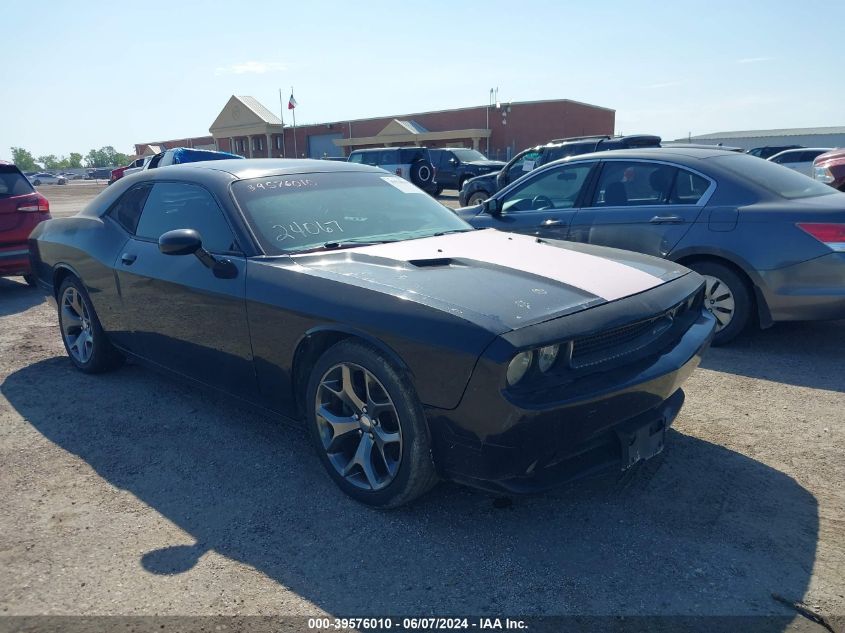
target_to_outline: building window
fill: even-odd
[[[254,137],[252,140],[253,151],[259,151],[263,150],[263,141],[262,137]]]
[[[275,148],[278,150],[282,150],[282,145],[283,137],[280,135],[276,135],[275,138]]]

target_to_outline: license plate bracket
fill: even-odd
[[[660,419],[638,427],[617,429],[616,433],[620,441],[622,452],[622,470],[627,470],[639,462],[649,459],[659,454],[664,449],[666,425],[664,420]]]

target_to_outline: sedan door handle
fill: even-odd
[[[683,223],[686,221],[683,217],[675,215],[670,216],[655,216],[649,221],[652,223]]]
[[[552,219],[548,219],[543,222],[543,227],[558,225],[562,224],[561,220]]]
[[[121,255],[121,261],[124,265],[129,266],[135,262],[137,258],[136,254],[125,253]]]

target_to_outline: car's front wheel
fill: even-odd
[[[87,373],[99,373],[115,369],[124,362],[124,356],[112,346],[104,332],[86,290],[80,280],[71,276],[62,281],[58,296],[58,318],[63,342],[69,357],[77,368]]]
[[[468,206],[475,206],[480,204],[486,200],[490,197],[485,191],[476,191],[470,195],[467,202]]]
[[[410,502],[436,484],[437,477],[431,454],[430,438],[424,412],[405,372],[376,348],[359,341],[344,340],[328,349],[313,367],[307,389],[307,417],[310,437],[329,475],[346,494],[363,503],[382,508],[394,507]]]
[[[41,185],[41,181],[37,179],[35,180],[34,180],[32,184],[35,186],[39,186]]]
[[[730,268],[717,262],[703,261],[690,264],[690,268],[704,277],[705,285],[704,307],[716,318],[716,330],[713,342],[715,346],[723,345],[733,340],[746,328],[751,318],[753,302],[751,292],[741,277]]]

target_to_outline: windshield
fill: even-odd
[[[484,161],[489,160],[484,155],[477,151],[469,149],[453,149],[452,151],[459,160],[463,162]]]
[[[442,232],[472,229],[469,225],[424,192],[400,177],[367,172],[332,172],[288,175],[237,181],[232,186],[235,197],[267,254],[283,254],[323,247],[335,247],[341,243],[396,241],[430,236]]]
[[[752,182],[783,198],[792,199],[808,198],[836,193],[836,190],[829,186],[781,165],[746,154],[733,154],[714,157],[707,160],[717,160],[724,166],[734,171],[736,175]]]

